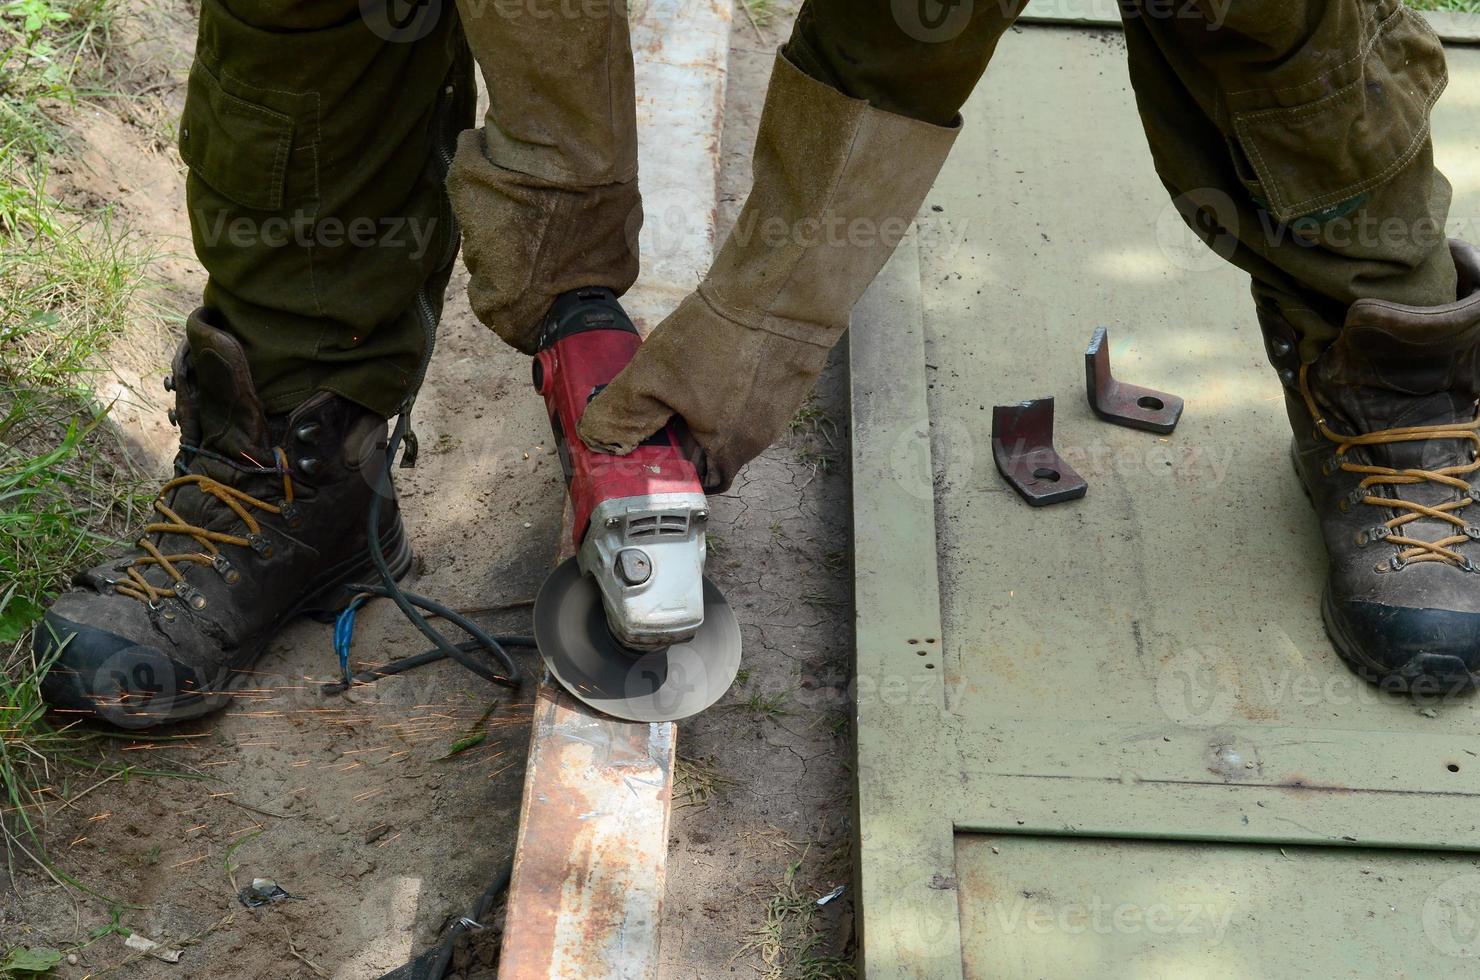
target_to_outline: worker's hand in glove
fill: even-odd
[[[807,397],[826,360],[829,347],[740,324],[720,315],[706,296],[707,282],[653,331],[624,370],[589,405],[578,428],[579,437],[592,449],[627,455],[676,414],[684,420],[703,455],[698,465],[708,493],[726,491],[740,468],[779,438]]]
[[[878,110],[806,75],[779,55],[757,137],[753,189],[732,231],[703,283],[652,333],[623,372],[588,406],[578,434],[592,449],[627,454],[677,413],[702,451],[701,474],[710,493],[727,489],[741,467],[777,439],[806,399],[832,348],[847,327],[849,314],[909,226],[953,142],[958,126],[940,127]],[[754,232],[779,226],[790,231],[778,237]]]

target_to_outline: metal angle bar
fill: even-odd
[[[1081,498],[1087,493],[1087,482],[1058,454],[1053,445],[1054,400],[1051,396],[993,408],[992,443],[994,461],[1004,477],[1031,506],[1045,506]]]
[[[1183,412],[1184,402],[1180,397],[1152,389],[1120,382],[1114,378],[1110,364],[1108,331],[1102,326],[1095,329],[1085,354],[1087,398],[1092,409],[1102,420],[1123,426],[1166,434],[1174,430]]]

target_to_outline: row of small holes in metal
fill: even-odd
[[[922,648],[916,651],[917,655],[923,657],[928,655],[930,651]],[[936,644],[936,638],[926,638],[923,642],[926,644]],[[918,645],[922,642],[918,639],[908,639],[908,643],[912,645]],[[925,663],[926,669],[935,669],[935,664],[931,663]]]

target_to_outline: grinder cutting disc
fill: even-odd
[[[570,693],[583,702],[614,717],[641,722],[677,721],[695,714],[714,704],[731,686],[741,662],[741,636],[737,620],[720,591],[706,578],[703,583],[705,621],[694,638],[653,652],[634,651],[618,643],[609,628],[598,588],[592,579],[582,573],[575,558],[567,559],[546,579],[534,603],[535,640],[551,672]]]

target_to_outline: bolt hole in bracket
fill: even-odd
[[[1113,376],[1110,363],[1108,333],[1105,327],[1096,327],[1085,354],[1087,393],[1090,406],[1098,417],[1114,424],[1166,434],[1174,431],[1184,409],[1183,399],[1174,395],[1117,381]]]
[[[1079,474],[1060,457],[1053,445],[1054,400],[1052,396],[1005,406],[994,406],[992,422],[992,447],[995,464],[1004,477],[1031,506],[1045,506],[1081,498],[1087,493],[1087,484]]]

